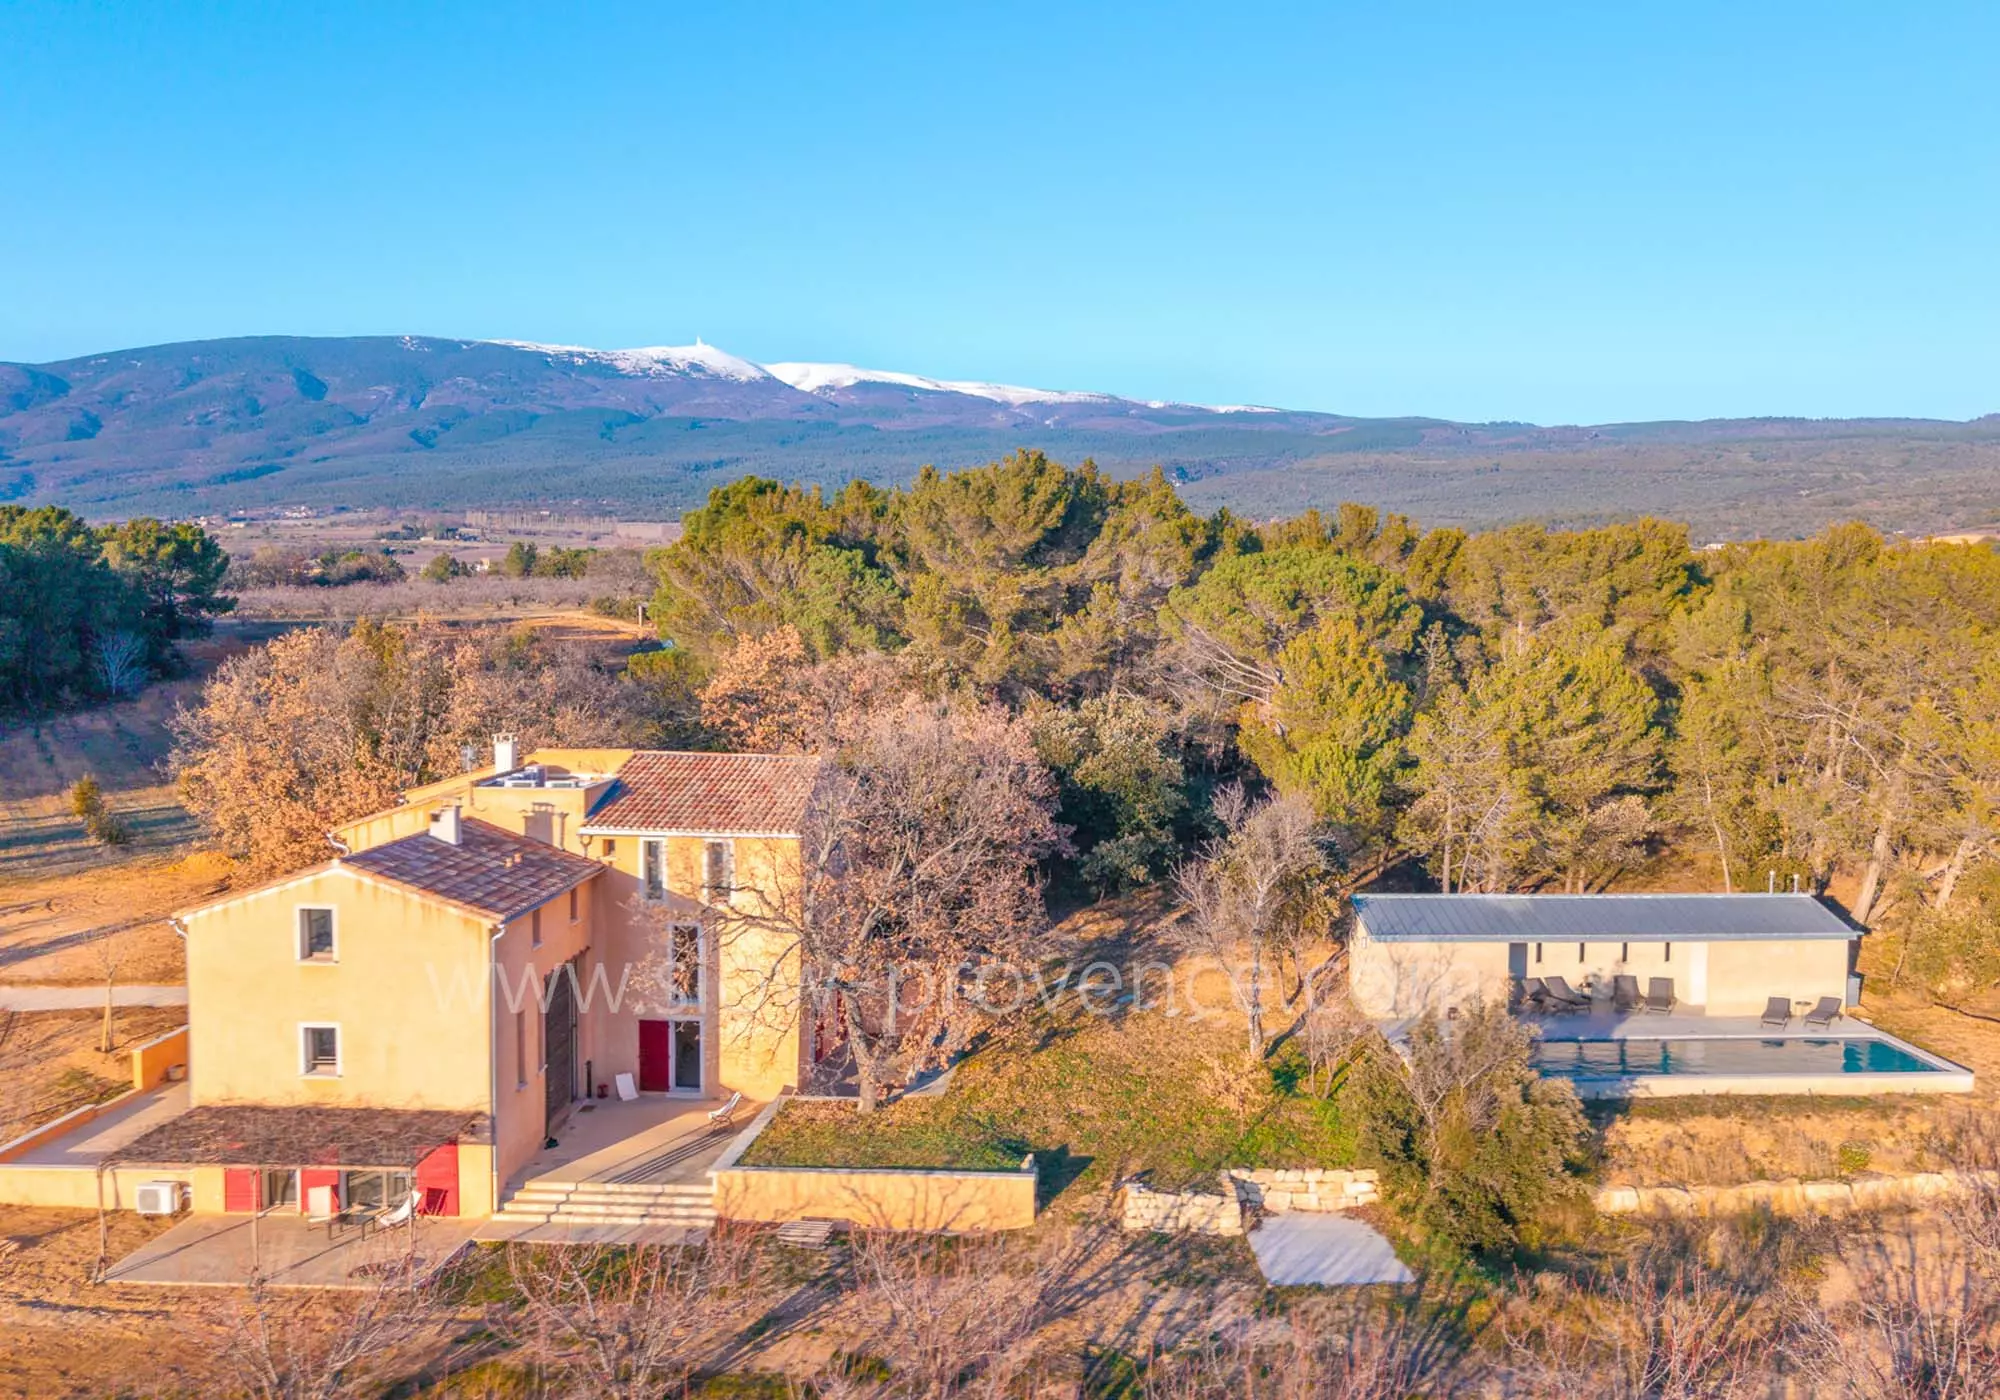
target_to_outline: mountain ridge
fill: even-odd
[[[59,501],[97,517],[142,512],[188,515],[291,505],[437,508],[572,503],[636,514],[677,514],[718,482],[748,472],[833,484],[854,476],[905,481],[920,465],[965,466],[1027,445],[1124,474],[1159,464],[1196,500],[1255,510],[1323,503],[1326,489],[1460,523],[1578,518],[1722,500],[1688,473],[1739,476],[1752,499],[1860,481],[1862,513],[1883,507],[1925,529],[1983,523],[2000,511],[2000,488],[1977,490],[1982,471],[2000,483],[2000,414],[1972,420],[1764,418],[1550,426],[1516,422],[1468,423],[1418,416],[1371,418],[1258,405],[1195,405],[803,361],[757,363],[705,343],[617,350],[516,341],[406,335],[346,337],[262,336],[170,343],[32,364],[0,361],[0,501]],[[1507,463],[1534,465],[1537,472],[1484,483]]]

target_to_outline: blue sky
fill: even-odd
[[[2000,8],[1989,4],[1027,5],[18,4],[0,0],[0,358],[42,360],[131,345],[245,333],[426,333],[621,346],[707,341],[756,360],[824,359],[931,374],[1199,401],[1546,422],[1759,414],[1971,416],[2000,409],[2000,111]]]

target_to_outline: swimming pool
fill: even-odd
[[[1567,1080],[1584,1099],[1623,1099],[1697,1095],[1838,1096],[1971,1092],[1973,1072],[1872,1027],[1825,1034],[1768,1035],[1717,1027],[1714,1034],[1602,1035],[1596,1038],[1559,1037],[1537,1040],[1533,1054],[1535,1066],[1545,1076]]]
[[[1883,1039],[1811,1038],[1756,1038],[1654,1039],[1637,1037],[1589,1041],[1541,1040],[1534,1051],[1535,1066],[1543,1075],[1592,1080],[1667,1075],[1740,1076],[1890,1074],[1937,1074],[1947,1072],[1903,1045]]]

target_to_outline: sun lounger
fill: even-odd
[[[726,1128],[732,1125],[734,1116],[741,1105],[743,1096],[740,1090],[733,1093],[726,1102],[706,1115],[708,1123],[714,1128]]]
[[[1842,1015],[1842,999],[1834,996],[1825,996],[1820,998],[1813,1010],[1805,1016],[1805,1024],[1809,1027],[1827,1028]]]
[[[1780,996],[1772,996],[1767,999],[1767,1005],[1761,1019],[1764,1026],[1782,1027],[1787,1026],[1791,1017],[1791,1004],[1788,998]]]
[[[1627,1012],[1637,1009],[1643,1001],[1636,976],[1622,975],[1614,975],[1614,1006],[1618,1011]]]
[[[1644,1004],[1644,1010],[1650,1013],[1669,1014],[1677,1003],[1673,978],[1649,978],[1648,991]]]
[[[1583,1010],[1589,1008],[1591,1001],[1589,997],[1574,991],[1563,977],[1557,975],[1544,978],[1549,997],[1557,1009]]]

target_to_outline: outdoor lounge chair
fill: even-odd
[[[1519,998],[1521,1006],[1538,1011],[1545,1011],[1551,1009],[1551,995],[1541,978],[1527,977],[1519,980]]]
[[[1791,1004],[1788,998],[1780,996],[1772,996],[1767,999],[1767,1004],[1761,1019],[1763,1025],[1782,1028],[1788,1025],[1791,1015]]]
[[[1631,975],[1614,975],[1614,1007],[1621,1012],[1628,1012],[1638,1008],[1642,1000],[1637,978]]]
[[[1573,990],[1564,978],[1556,974],[1544,979],[1549,996],[1557,1010],[1587,1010],[1591,1004],[1590,998]]]
[[[1834,996],[1822,996],[1813,1009],[1804,1017],[1805,1024],[1809,1027],[1829,1028],[1834,1020],[1839,1019],[1843,1013],[1841,998]]]
[[[1656,977],[1649,979],[1648,990],[1644,1003],[1644,1010],[1650,1013],[1669,1014],[1677,1003],[1673,978]]]
[[[734,1115],[741,1105],[743,1096],[740,1090],[734,1092],[727,1101],[707,1114],[707,1121],[711,1128],[726,1128],[732,1126]]]

